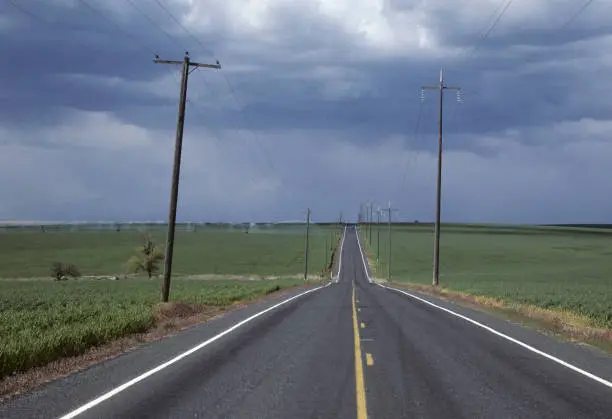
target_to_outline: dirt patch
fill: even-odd
[[[214,309],[214,307],[202,305],[195,305],[182,302],[167,302],[163,303],[158,303],[153,309],[153,317],[156,323],[158,323],[172,319],[184,319],[212,309]]]
[[[391,283],[394,287],[418,291],[473,308],[478,309],[488,309],[502,314],[507,318],[518,321],[528,326],[533,326],[543,332],[550,332],[570,340],[588,343],[612,353],[612,330],[593,326],[588,318],[566,310],[555,310],[545,309],[532,305],[516,303],[507,303],[499,299],[462,293],[420,284]]]
[[[277,292],[273,292],[259,298],[245,302],[238,302],[228,306],[222,307],[188,304],[181,302],[160,303],[154,307],[153,314],[155,321],[155,327],[144,333],[134,334],[121,338],[107,344],[91,348],[82,355],[60,359],[41,367],[33,368],[25,372],[11,375],[0,380],[0,403],[4,403],[10,399],[33,390],[41,385],[69,375],[136,349],[144,344],[175,335],[188,328],[207,321],[220,317],[226,313],[246,307],[252,304],[275,298],[281,298],[294,290],[309,288],[309,284],[304,284]]]

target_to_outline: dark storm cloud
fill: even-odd
[[[601,92],[612,87],[609,80],[611,29],[604,16],[608,6],[599,4],[596,14],[586,15],[564,30],[558,28],[574,9],[571,1],[551,11],[543,1],[513,5],[494,33],[479,45],[479,38],[497,4],[478,2],[480,9],[454,6],[445,1],[333,2],[246,3],[236,2],[163,2],[206,46],[190,38],[155,2],[134,2],[176,40],[169,38],[123,0],[85,2],[100,9],[101,16],[78,1],[27,1],[18,3],[39,17],[31,17],[6,3],[0,4],[0,52],[8,64],[0,66],[0,145],[4,151],[3,177],[23,180],[2,185],[3,196],[13,197],[0,208],[0,217],[116,219],[135,218],[163,219],[167,209],[168,187],[179,85],[176,69],[151,63],[153,52],[170,59],[180,59],[185,48],[196,61],[222,60],[222,72],[195,72],[190,76],[180,217],[211,220],[232,219],[301,218],[304,207],[317,203],[316,213],[335,218],[339,209],[353,211],[365,195],[382,203],[391,198],[406,209],[402,217],[431,219],[437,125],[437,91],[427,91],[424,104],[419,100],[419,86],[437,84],[440,67],[445,67],[448,84],[462,86],[465,102],[459,105],[450,91],[445,100],[445,142],[448,155],[445,216],[458,220],[541,221],[580,217],[601,220],[612,207],[612,199],[584,209],[573,200],[590,201],[598,178],[584,166],[603,167],[612,106]],[[417,20],[433,41],[417,47]],[[371,22],[370,32],[350,26],[363,22]],[[49,192],[57,183],[63,185],[62,197]],[[490,198],[486,205],[473,206],[485,192]],[[51,160],[57,169],[44,171]],[[523,196],[524,206],[512,194]]]
[[[221,112],[213,110],[191,119],[196,124],[261,129],[306,128],[316,126],[327,129],[355,126],[371,134],[388,134],[411,131],[415,114],[419,110],[418,90],[421,84],[436,84],[437,70],[430,61],[407,58],[374,62],[352,62],[342,58],[350,45],[333,25],[298,19],[289,7],[279,28],[288,35],[281,38],[276,51],[257,64],[274,70],[230,77],[237,91],[255,99],[245,107],[246,119],[228,110]],[[130,33],[138,35],[136,43],[96,13],[78,3],[76,8],[63,7],[59,16],[58,7],[31,8],[35,2],[24,2],[23,7],[29,7],[52,24],[31,26],[35,23],[28,16],[8,15],[19,20],[20,35],[28,28],[25,36],[14,36],[0,50],[13,63],[21,62],[19,66],[7,66],[0,69],[0,77],[12,80],[8,91],[15,99],[2,113],[3,122],[20,124],[31,119],[51,123],[56,119],[55,108],[67,107],[95,111],[116,110],[126,119],[143,120],[142,116],[129,114],[131,109],[149,106],[148,112],[158,121],[160,113],[156,108],[165,105],[170,106],[173,100],[157,97],[151,92],[134,92],[60,76],[74,74],[121,78],[124,82],[152,80],[170,70],[156,68],[139,43],[149,43],[169,53],[174,47],[157,28],[152,26],[132,9],[126,8],[130,22]],[[461,84],[465,91],[466,103],[460,115],[467,120],[460,125],[475,133],[486,132],[518,124],[528,126],[569,118],[575,110],[565,108],[568,92],[557,87],[573,78],[574,74],[548,73],[524,75],[518,80],[511,78],[512,70],[523,64],[524,56],[515,56],[492,61],[481,58],[451,64],[447,74],[450,83]],[[273,75],[295,71],[297,66],[289,62],[283,64],[283,56],[289,61],[293,51],[315,50],[330,47],[340,52],[338,61],[333,64],[362,72],[372,88],[355,97],[321,100],[320,79],[278,79]],[[513,33],[504,37],[494,37],[483,44],[481,54],[511,45],[524,44],[527,39],[553,37],[559,46],[558,37],[534,30],[532,34]],[[511,77],[495,78],[492,86],[478,68],[491,72],[499,71]],[[531,59],[548,60],[553,54],[543,48],[538,52],[528,53]],[[391,10],[411,10],[411,2],[391,3]],[[451,22],[444,12],[436,16],[435,26],[442,28],[442,22]],[[428,92],[425,107],[435,103],[434,92]],[[603,117],[608,111],[593,105],[596,114]],[[189,44],[187,36],[177,37],[180,43]],[[452,25],[439,33],[455,33]],[[310,65],[327,63],[318,61],[315,55]],[[454,36],[456,46],[464,46],[461,40]],[[570,54],[556,51],[558,59]],[[495,89],[495,100],[486,97]],[[329,44],[318,42],[314,39],[328,39]],[[313,29],[322,37],[310,36]],[[113,16],[102,10],[107,20]],[[459,34],[468,29],[456,27]],[[118,20],[119,28],[128,27]],[[214,83],[224,83],[218,76]],[[154,11],[142,9],[151,16]]]

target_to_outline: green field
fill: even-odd
[[[15,371],[23,371],[35,366],[40,366],[62,357],[81,354],[90,347],[105,343],[129,334],[143,332],[154,326],[153,310],[160,297],[160,282],[144,279],[132,279],[123,281],[95,280],[62,281],[38,280],[27,281],[13,280],[2,280],[0,295],[0,378]],[[255,281],[220,280],[213,281],[178,279],[172,283],[172,299],[189,303],[224,307],[238,301],[244,301],[259,297],[278,290],[304,283],[299,279],[259,280]]]
[[[154,309],[160,298],[161,281],[157,278],[125,277],[127,261],[143,241],[142,226],[125,226],[118,231],[91,226],[62,226],[41,228],[0,228],[0,378],[15,371],[23,371],[63,357],[80,354],[89,348],[131,334],[145,331],[155,326]],[[198,227],[195,232],[183,228],[177,231],[174,252],[173,277],[170,300],[225,308],[234,302],[247,300],[299,284],[303,284],[305,237],[305,225],[285,225],[281,226],[259,226],[251,229],[247,235],[243,228]],[[310,225],[309,277],[327,275],[333,247],[338,243],[342,231],[336,226]],[[77,265],[83,279],[52,282],[50,273],[54,261]],[[235,275],[239,277],[268,277],[258,280],[198,279],[198,275]],[[165,228],[148,225],[147,230],[158,244],[165,244]],[[86,276],[118,276],[120,280],[94,280]]]
[[[176,233],[173,264],[173,276],[204,274],[288,276],[304,272],[305,226],[289,226],[253,228],[249,234],[240,229],[225,229],[210,227],[199,227],[195,232],[180,230]],[[0,278],[17,278],[48,277],[53,261],[76,264],[83,275],[121,275],[126,272],[126,262],[134,253],[134,248],[141,244],[143,233],[133,228],[129,229],[100,231],[90,229],[70,231],[70,227],[64,227],[56,231],[49,229],[44,234],[40,229],[0,230]],[[339,229],[329,226],[312,225],[310,237],[309,274],[317,275],[321,273],[330,257],[326,242],[337,241]],[[163,246],[166,238],[165,228],[150,226],[149,231],[157,243]]]
[[[440,253],[440,286],[450,290],[500,299],[507,303],[531,304],[545,309],[568,310],[588,318],[593,326],[612,328],[612,233],[611,229],[550,227],[463,225],[443,225],[441,230]],[[397,225],[392,228],[392,281],[431,284],[433,259],[433,227],[429,225]],[[387,278],[387,230],[385,225],[381,230],[380,241],[381,260],[377,269],[376,277]],[[375,260],[377,255],[378,235],[374,226],[370,248],[370,256]],[[366,226],[361,226],[362,241],[370,242],[366,235]]]

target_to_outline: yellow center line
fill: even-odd
[[[366,353],[366,364],[369,366],[373,366],[374,364],[374,362],[372,354],[368,353]]]
[[[353,319],[354,336],[355,358],[356,395],[357,409],[357,419],[367,419],[367,409],[365,391],[365,387],[363,369],[363,363],[360,344],[360,337],[357,316],[355,292],[355,288],[353,287],[352,309]]]

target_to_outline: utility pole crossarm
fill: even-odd
[[[448,90],[461,90],[461,88],[460,87],[450,86],[442,86],[443,89]],[[423,86],[420,88],[425,89],[430,89],[435,90],[440,89],[440,85],[436,85],[438,86]]]
[[[218,60],[215,64],[199,63],[190,61],[188,54],[183,61],[169,60],[163,60],[156,56],[156,58],[152,61],[157,64],[168,64],[181,65],[187,62],[190,67],[210,68],[215,69],[221,69],[221,66]]]
[[[195,63],[190,63],[191,66],[198,67],[206,68],[221,69],[221,65],[217,63],[218,64],[213,64]]]
[[[152,61],[155,63],[164,64],[171,64],[182,65],[183,63],[183,61],[164,60],[163,60],[156,58]]]

